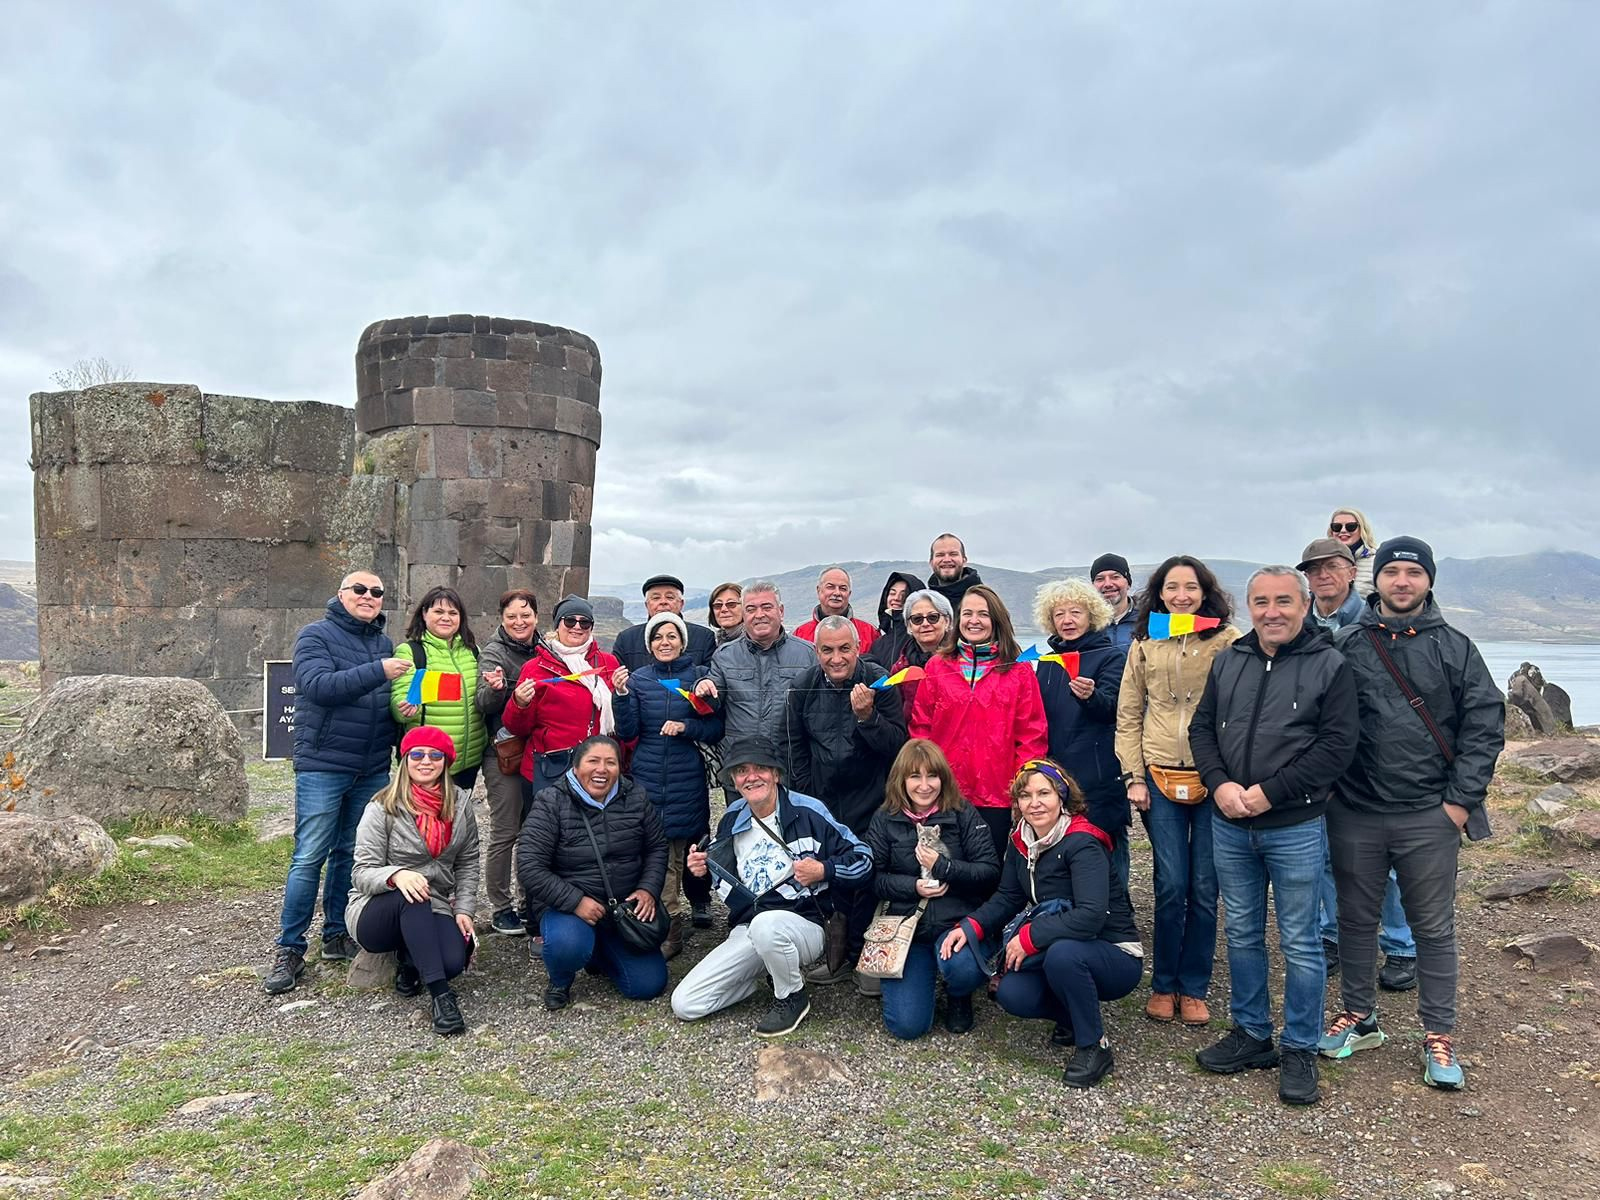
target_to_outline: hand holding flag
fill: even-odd
[[[679,680],[675,678],[657,680],[665,689],[682,697],[689,703],[696,713],[702,716],[710,715],[713,711],[712,706],[705,700],[686,689],[682,687]]]
[[[876,690],[886,690],[891,687],[904,683],[920,680],[926,675],[923,667],[909,666],[891,675],[885,675],[872,682],[869,686]]]

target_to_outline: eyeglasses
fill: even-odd
[[[354,583],[346,586],[348,590],[359,596],[370,594],[376,599],[381,599],[385,593],[385,589],[381,586],[369,586],[362,583]]]
[[[1358,522],[1341,523],[1334,522],[1329,525],[1330,532],[1335,534],[1342,533],[1355,533],[1359,532],[1360,527]]]
[[[591,629],[594,625],[594,621],[590,618],[579,616],[569,616],[561,618],[561,624],[570,629]]]
[[[737,609],[741,607],[741,602],[738,598],[728,600],[720,600],[711,605],[715,609]]]
[[[906,617],[906,623],[913,626],[932,625],[938,624],[944,620],[943,614],[937,613],[912,614]]]
[[[414,762],[429,761],[442,761],[446,756],[442,750],[417,748],[408,751],[408,758]]]

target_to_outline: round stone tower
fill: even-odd
[[[398,602],[392,635],[399,641],[412,606],[430,586],[447,585],[459,591],[480,642],[498,623],[497,598],[510,587],[530,586],[538,598],[542,625],[561,596],[588,590],[593,486],[601,429],[599,408],[600,358],[593,339],[568,329],[529,321],[484,316],[407,316],[373,323],[358,340],[355,473],[391,477],[396,485],[394,537]]]

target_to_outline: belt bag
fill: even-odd
[[[1185,804],[1199,804],[1207,798],[1207,789],[1203,786],[1199,772],[1192,768],[1165,767],[1148,763],[1147,768],[1158,789],[1171,802]]]
[[[881,902],[864,935],[864,943],[855,968],[863,976],[882,979],[901,979],[912,940],[928,901],[924,898],[913,913],[905,916],[888,915],[888,902]]]

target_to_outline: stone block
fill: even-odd
[[[40,538],[95,534],[99,530],[101,501],[100,468],[90,465],[40,465],[34,475],[34,515],[36,532]]]
[[[543,515],[548,519],[555,521],[566,521],[572,519],[571,504],[571,485],[562,480],[545,480],[542,484],[542,497]]]
[[[90,463],[186,465],[199,463],[203,458],[202,395],[195,386],[145,383],[119,383],[92,387],[78,393],[73,406],[78,459]]]
[[[151,538],[168,536],[173,511],[187,512],[203,507],[204,500],[195,501],[195,492],[207,497],[211,491],[206,482],[207,472],[197,468],[158,468],[146,464],[110,463],[101,467],[101,534],[109,538]]]
[[[213,590],[207,577],[198,573],[187,560],[186,552],[190,546],[203,546],[205,542],[190,543],[180,539],[123,539],[115,543],[117,552],[117,573],[114,586],[105,590],[97,602],[144,608],[177,608],[193,605],[214,605],[232,598],[226,590]],[[250,544],[230,542],[213,543],[220,545]]]
[[[418,425],[443,425],[453,423],[455,411],[455,393],[450,387],[442,386],[415,389],[411,394],[414,423]]]
[[[562,398],[557,396],[546,394],[533,394],[528,397],[529,403],[529,418],[527,424],[530,429],[546,431],[555,431],[557,407]]]
[[[363,390],[356,403],[354,410],[358,434],[363,435],[375,434],[391,427],[394,423],[390,418],[388,395],[374,388],[371,392]]]
[[[531,404],[530,399],[526,393],[515,391],[495,391],[498,411],[496,424],[502,428],[512,430],[526,429],[530,426]]]
[[[487,518],[460,522],[459,529],[460,561],[468,567],[503,566],[514,563],[518,558],[520,530],[517,520],[504,518]]]
[[[392,428],[406,427],[414,423],[414,396],[412,391],[401,391],[384,394],[387,423]]]
[[[370,552],[364,549],[352,562],[347,547],[321,542],[292,542],[267,548],[265,607],[276,609],[316,608],[334,594],[343,575],[353,569],[369,569]]]
[[[522,363],[532,363],[538,361],[538,338],[534,334],[518,332],[508,338],[507,347],[507,358]]]
[[[471,623],[481,642],[494,628],[498,620],[498,599],[511,585],[508,566],[501,564],[494,564],[461,571],[458,590],[470,618]]]
[[[598,446],[600,441],[601,421],[598,409],[574,400],[557,399],[555,429],[559,432],[583,438]]]
[[[475,328],[475,320],[472,314],[452,314],[448,319],[448,327],[451,333],[473,333]]]
[[[586,377],[590,375],[593,364],[593,357],[585,350],[576,346],[565,346],[564,351],[565,365],[568,370],[576,371]]]
[[[593,512],[593,486],[582,483],[569,483],[570,503],[570,519],[588,523],[592,522]]]
[[[471,475],[469,468],[469,444],[474,431],[468,428],[443,425],[430,428],[431,454],[431,470],[427,473],[439,478],[465,478]]]
[[[30,396],[31,457],[36,468],[45,465],[67,465],[78,461],[74,412],[75,392],[36,392]]]
[[[487,515],[493,480],[469,478],[465,479],[449,479],[440,481],[440,501],[436,512],[438,516],[462,521],[481,519]],[[435,514],[417,508],[416,498],[413,494],[413,511],[426,518]],[[471,562],[470,557],[463,561]]]
[[[450,328],[449,318],[444,316],[432,316],[427,318],[426,325],[426,331],[428,335],[444,334],[449,332]]]
[[[504,444],[502,435],[497,431],[485,429],[473,429],[469,441],[468,473],[470,477],[486,479],[501,477]]]
[[[40,607],[40,649],[50,646],[51,669],[58,674],[107,674],[170,675],[193,679],[211,676],[216,610],[185,607],[161,608],[135,608],[104,605],[69,608],[58,606]]]
[[[550,537],[542,560],[547,564],[569,564],[573,562],[573,553],[576,541],[576,523],[571,521],[551,521],[550,526]]]
[[[454,393],[453,423],[461,426],[492,427],[500,425],[498,400],[493,393],[481,390],[461,389]]]
[[[548,561],[546,555],[551,533],[551,524],[548,520],[523,518],[520,523],[520,533],[518,558],[521,563],[532,565],[545,565]]]
[[[253,678],[255,685],[254,705],[239,705],[237,693],[224,697],[224,708],[259,707],[261,701],[260,686],[262,664],[265,659],[292,658],[292,638],[287,626],[285,610],[277,608],[241,608],[225,608],[217,613],[217,644],[213,665],[218,677]]]
[[[333,506],[319,514],[324,518],[321,539],[336,546],[358,544],[375,540],[386,542],[394,538],[396,482],[391,478],[378,475],[357,475],[352,477],[337,497]]]
[[[542,506],[542,483],[522,481],[501,478],[487,481],[489,487],[487,516],[515,518],[523,520],[536,519],[543,515]]]
[[[61,605],[72,608],[107,602],[106,594],[114,589],[117,577],[117,541],[88,536],[40,535],[35,542],[35,568],[40,621],[45,606]],[[45,649],[41,623],[41,650]]]
[[[225,395],[205,395],[203,399],[202,436],[205,463],[221,466],[244,465],[264,465],[272,462],[273,401]]]
[[[277,466],[323,474],[348,476],[352,470],[356,430],[354,413],[350,408],[317,402],[277,402],[272,409],[274,418],[272,463]]]
[[[503,436],[502,441],[501,474],[504,478],[532,482],[541,482],[546,479],[563,478],[562,469],[565,460],[567,443],[582,444],[581,440],[565,437],[552,431],[531,430],[516,436]]]
[[[600,400],[600,391],[598,381],[581,377],[574,377],[573,387],[575,398],[581,402],[598,408]]]
[[[508,359],[498,359],[484,361],[486,387],[496,392],[515,392],[526,393],[530,388],[532,380],[532,373],[527,363]]]
[[[422,596],[433,587],[446,587],[459,590],[461,571],[459,565],[436,563],[414,563],[405,569],[406,582],[400,600],[397,604],[391,627],[400,638],[412,612]]]
[[[456,358],[466,358],[471,356],[471,341],[470,337],[454,334],[448,334],[438,338],[436,356],[441,359]]]
[[[406,546],[410,563],[455,564],[460,562],[459,523],[452,520],[411,520]]]
[[[239,716],[253,716],[257,718],[252,727],[255,732],[254,744],[249,739],[244,742],[246,750],[259,753],[260,740],[259,714],[264,702],[264,684],[260,663],[267,659],[287,659],[291,657],[292,645],[289,650],[281,652],[267,648],[254,665],[253,673],[201,680],[225,711],[239,724]]]
[[[574,533],[570,562],[574,565],[586,567],[591,557],[591,546],[592,528],[587,522],[571,521]]]
[[[480,331],[472,340],[472,352],[475,357],[481,359],[506,359],[508,339],[505,335]]]
[[[455,388],[481,390],[487,387],[487,365],[484,360],[476,358],[454,358],[441,361],[439,377],[440,383],[444,386]]]

